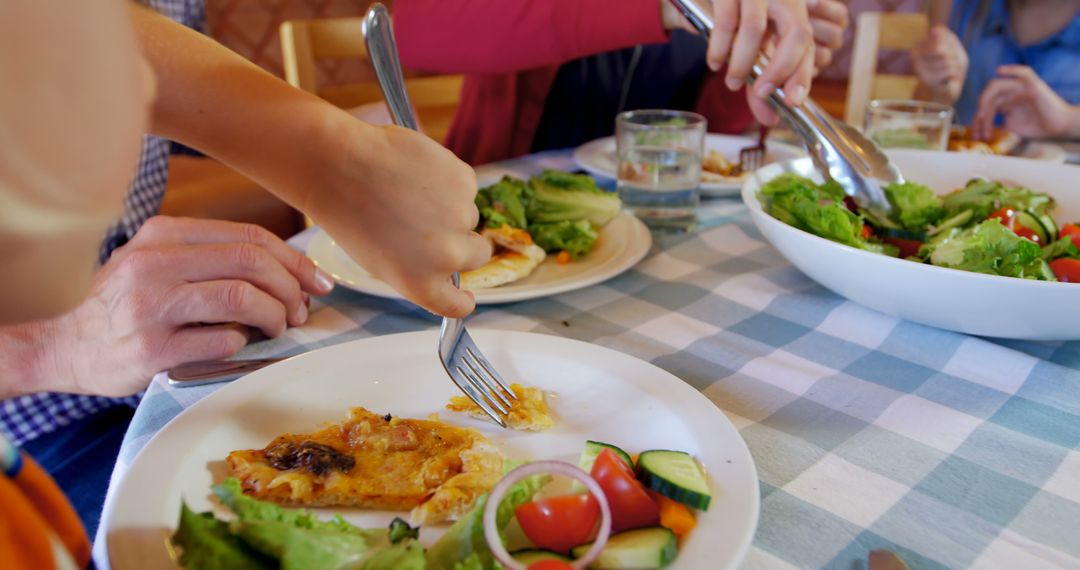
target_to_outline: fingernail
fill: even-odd
[[[309,315],[309,311],[307,305],[302,302],[298,306],[296,313],[296,319],[297,324],[304,324],[307,320]]]
[[[318,288],[325,293],[328,293],[333,290],[335,284],[332,277],[326,272],[319,268],[316,268],[315,275],[315,281]]]
[[[744,82],[738,79],[729,77],[725,82],[729,90],[736,91],[743,87]]]
[[[804,100],[806,96],[806,88],[802,85],[798,85],[793,88],[789,94],[789,103],[795,105],[800,105]]]
[[[776,87],[773,83],[767,81],[756,83],[754,87],[756,95],[761,98],[766,98],[775,91]]]

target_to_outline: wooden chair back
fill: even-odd
[[[361,26],[362,17],[284,21],[280,28],[284,68],[287,81],[294,86],[317,95],[337,106],[347,108],[384,101],[375,79],[359,83],[340,85],[319,85],[316,62],[325,59],[361,59],[367,61],[368,57]],[[407,76],[406,87],[420,122],[428,135],[441,142],[445,137],[460,99],[463,76],[458,75]]]
[[[857,127],[862,127],[866,105],[873,99],[912,99],[918,84],[916,76],[877,73],[878,54],[881,49],[910,51],[927,36],[929,29],[929,18],[926,13],[898,13],[864,12],[857,19],[855,28],[845,114],[845,121]]]

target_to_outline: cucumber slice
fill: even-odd
[[[673,562],[677,553],[677,542],[675,534],[669,529],[660,527],[637,529],[612,535],[599,556],[588,568],[602,570],[619,570],[664,568]],[[572,553],[576,559],[583,556],[592,545],[589,544],[573,548]]]
[[[1017,223],[1031,230],[1040,238],[1039,243],[1043,245],[1048,244],[1051,237],[1048,231],[1038,217],[1028,210],[1023,211],[1017,211],[1015,219]]]
[[[556,560],[571,563],[572,559],[561,554],[547,550],[537,549],[528,549],[511,553],[511,557],[516,561],[527,566],[539,561],[550,560]]]
[[[632,470],[634,466],[629,454],[620,448],[612,444],[588,440],[585,444],[582,454],[579,460],[579,467],[587,473],[591,473],[592,468],[598,455],[605,449],[610,449],[623,460]]]
[[[929,236],[933,236],[950,229],[960,227],[970,222],[974,215],[973,210],[965,210],[945,220],[931,231],[927,232]]]
[[[671,499],[703,511],[707,510],[711,501],[711,495],[704,470],[694,458],[685,452],[665,450],[654,450],[641,453],[638,462],[638,477],[646,486]]]
[[[1053,217],[1048,214],[1039,214],[1032,210],[1027,210],[1027,212],[1035,217],[1042,225],[1048,234],[1051,242],[1059,238],[1060,233],[1060,229]],[[1043,242],[1045,244],[1050,242]]]

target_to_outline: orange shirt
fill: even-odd
[[[81,522],[64,495],[44,470],[31,458],[0,437],[0,568],[11,569],[86,568],[90,560],[90,545]]]

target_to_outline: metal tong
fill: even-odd
[[[808,97],[798,106],[788,105],[783,92],[778,86],[768,98],[782,118],[803,141],[812,160],[824,176],[839,183],[850,196],[862,207],[882,218],[888,218],[893,209],[882,189],[885,185],[904,181],[899,170],[873,141],[851,126],[830,116]],[[695,0],[670,0],[702,35],[708,37],[714,25],[710,9]],[[760,77],[768,63],[768,58],[762,53],[753,67],[748,79],[751,83]]]

